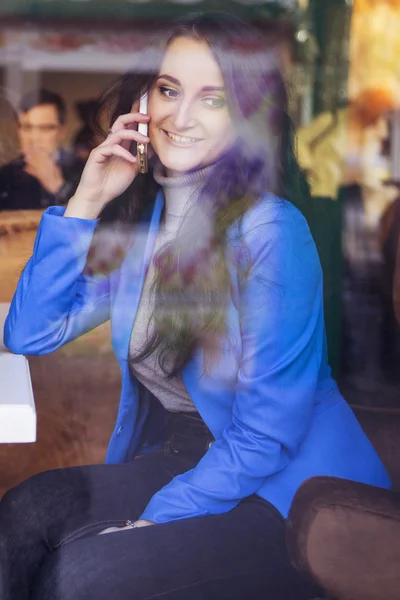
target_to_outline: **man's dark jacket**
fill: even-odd
[[[61,169],[65,182],[61,188],[54,194],[45,189],[37,178],[29,174],[24,170],[25,166],[25,160],[21,157],[5,165],[0,168],[0,210],[44,209],[51,205],[62,205],[67,203],[70,197],[74,194],[80,179],[84,166],[84,162],[80,159],[75,158],[71,153],[61,150],[59,153],[59,158],[57,162]]]

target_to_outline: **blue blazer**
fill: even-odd
[[[391,484],[385,469],[350,408],[339,393],[328,366],[324,323],[322,274],[316,248],[305,219],[290,202],[268,195],[245,215],[241,227],[235,223],[228,232],[227,258],[231,279],[231,296],[227,312],[227,334],[221,356],[205,374],[202,350],[198,351],[182,373],[183,380],[197,409],[216,439],[195,468],[177,477],[153,496],[141,517],[158,522],[222,513],[231,510],[244,498],[255,493],[272,503],[286,517],[296,490],[305,479],[318,475],[331,475],[388,488]],[[107,453],[107,463],[122,463],[151,450],[157,442],[157,404],[146,394],[139,394],[139,384],[131,374],[128,365],[129,342],[147,267],[151,257],[164,202],[163,193],[159,191],[149,223],[143,225],[143,235],[132,236],[124,263],[107,277],[82,275],[97,221],[62,217],[64,208],[52,206],[44,213],[37,235],[32,256],[22,273],[5,325],[5,344],[14,353],[47,354],[111,318],[113,348],[122,370],[122,390],[118,415]],[[243,245],[250,270],[244,279],[238,265]]]

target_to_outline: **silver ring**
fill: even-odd
[[[109,128],[108,131],[108,135],[114,134],[115,132],[116,131],[111,128]]]

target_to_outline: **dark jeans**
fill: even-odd
[[[96,534],[107,527],[124,525],[126,521],[137,519],[153,494],[178,474],[194,467],[206,450],[212,438],[201,419],[185,414],[170,416],[167,441],[163,449],[121,465],[98,465],[50,471],[35,476],[8,492],[0,503],[0,596],[2,600],[185,600],[305,600],[314,597],[314,589],[293,570],[289,563],[285,547],[285,521],[273,506],[256,496],[245,499],[233,510],[225,514],[184,520],[98,536]]]

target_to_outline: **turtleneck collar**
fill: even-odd
[[[165,175],[164,166],[158,161],[155,167],[153,175],[156,182],[163,187],[164,191],[168,188],[182,188],[196,186],[200,186],[211,173],[214,167],[214,164],[192,171],[188,172],[178,176],[169,176]]]
[[[189,202],[192,203],[196,201],[203,183],[210,175],[215,165],[212,165],[174,177],[165,175],[164,168],[159,161],[154,168],[153,176],[156,182],[163,188],[165,200],[165,228],[172,233],[178,229]]]

